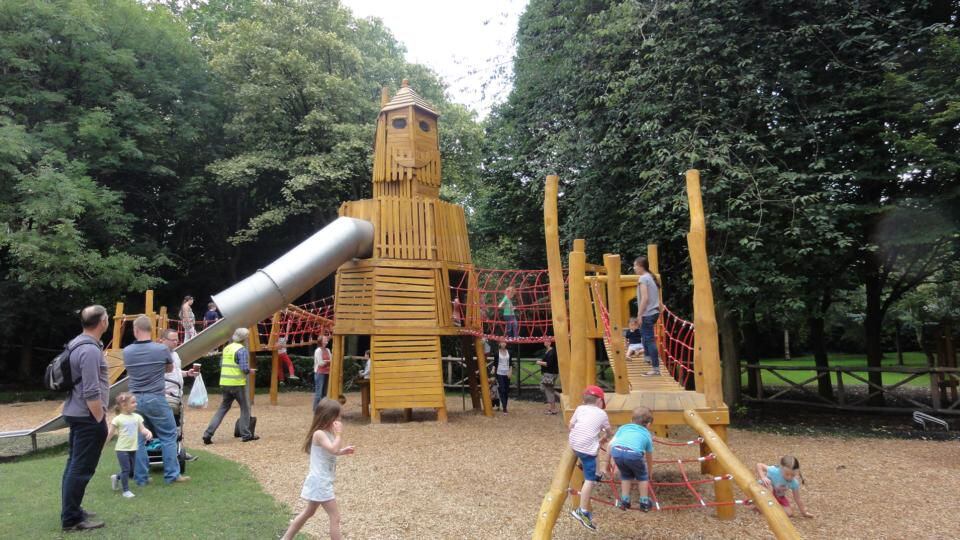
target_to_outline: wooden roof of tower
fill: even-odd
[[[425,100],[410,87],[407,79],[402,80],[401,87],[389,102],[382,106],[381,113],[391,110],[404,108],[412,105],[421,109],[439,118],[439,114],[433,106]]]

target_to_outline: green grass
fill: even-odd
[[[865,367],[867,362],[864,354],[831,354],[828,359],[831,367]],[[762,359],[759,364],[772,366],[811,367],[815,366],[813,356],[802,356],[786,360],[781,358],[775,359]],[[795,383],[799,383],[814,377],[816,372],[812,370],[778,371],[781,376]],[[904,352],[904,367],[927,367],[927,357],[921,352]],[[907,378],[912,374],[900,373],[883,373],[883,385],[892,385]],[[786,382],[768,371],[762,371],[762,379],[764,384],[774,386],[785,386]],[[928,375],[922,375],[909,382],[904,386],[930,387],[930,380]],[[843,380],[844,386],[866,386],[866,384],[844,373]],[[895,353],[887,353],[882,362],[883,366],[899,366]],[[746,387],[748,374],[744,373],[742,377],[742,384]],[[867,379],[867,372],[855,372],[860,377]],[[831,379],[836,385],[836,374],[831,372]],[[810,382],[807,387],[815,389],[816,383]]]
[[[276,538],[287,526],[290,512],[265,493],[246,468],[230,461],[205,452],[196,452],[200,459],[188,464],[188,474],[193,477],[191,483],[173,486],[164,486],[161,470],[154,470],[151,483],[144,487],[131,486],[137,498],[123,499],[111,489],[109,477],[118,467],[111,444],[104,449],[98,468],[86,491],[84,507],[106,522],[105,528],[83,533],[72,533],[68,537],[122,539],[133,538]],[[0,464],[0,538],[63,538],[60,526],[60,483],[67,452],[62,446],[34,454],[11,463]]]

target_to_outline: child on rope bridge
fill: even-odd
[[[636,358],[643,358],[644,350],[642,336],[640,329],[640,321],[636,318],[629,318],[629,328],[624,331],[625,338],[627,342],[627,358],[633,359]]]
[[[757,462],[756,469],[759,482],[772,491],[773,495],[781,505],[787,515],[792,517],[794,512],[787,497],[787,491],[791,490],[798,509],[803,517],[812,518],[812,514],[807,511],[800,497],[799,490],[801,485],[804,481],[800,469],[799,461],[794,456],[786,455],[781,458],[779,466],[767,465]]]
[[[605,408],[605,395],[602,389],[596,386],[590,385],[585,388],[582,398],[583,404],[578,406],[571,418],[569,427],[570,431],[568,439],[571,448],[579,459],[583,469],[584,481],[580,491],[580,506],[571,512],[572,516],[589,530],[596,531],[597,527],[593,522],[590,510],[590,499],[593,486],[600,479],[597,475],[597,457],[601,442],[607,440],[612,430]]]
[[[611,456],[620,474],[621,482],[621,490],[620,497],[616,502],[616,507],[626,511],[631,505],[631,488],[633,481],[637,481],[640,494],[639,508],[646,513],[653,507],[648,495],[649,485],[649,476],[652,469],[653,438],[648,428],[653,419],[650,409],[646,407],[637,407],[632,414],[632,423],[621,426],[617,431],[610,445],[611,449]]]

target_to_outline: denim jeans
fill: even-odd
[[[518,337],[519,331],[519,326],[517,317],[513,315],[504,315],[505,325],[505,333],[506,337],[514,338]]]
[[[172,482],[180,476],[180,469],[178,460],[176,423],[172,411],[163,394],[153,394],[139,393],[135,395],[137,402],[136,412],[144,418],[145,424],[160,442],[162,453],[164,476],[164,481],[168,483]],[[137,485],[145,485],[149,478],[149,466],[146,443],[142,434],[138,434],[138,446],[134,474],[134,478]]]
[[[498,385],[498,392],[500,400],[500,404],[503,411],[507,413],[507,408],[510,385],[510,375],[498,375],[496,377]]]
[[[659,313],[641,317],[641,324],[640,329],[645,353],[650,357],[651,365],[654,371],[659,371],[660,366],[656,341],[654,333],[655,324],[659,317]]]
[[[132,474],[135,466],[136,456],[136,451],[116,451],[116,455],[120,466],[120,472],[118,473],[118,477],[121,481],[122,489],[124,492],[129,491],[129,478]]]
[[[69,452],[62,479],[61,490],[62,505],[61,514],[61,523],[63,527],[70,527],[84,520],[82,503],[87,485],[94,474],[107,438],[107,429],[106,417],[97,423],[92,416],[84,417],[64,416],[65,420],[69,426]]]
[[[327,393],[327,387],[329,376],[330,374],[314,372],[315,392],[313,403],[313,411],[315,411],[318,404]]]

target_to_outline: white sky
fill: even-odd
[[[481,118],[486,116],[491,106],[504,100],[509,92],[515,46],[514,39],[519,18],[528,0],[340,0],[359,17],[379,17],[407,50],[407,61],[429,66],[447,83],[449,98],[478,112]]]

